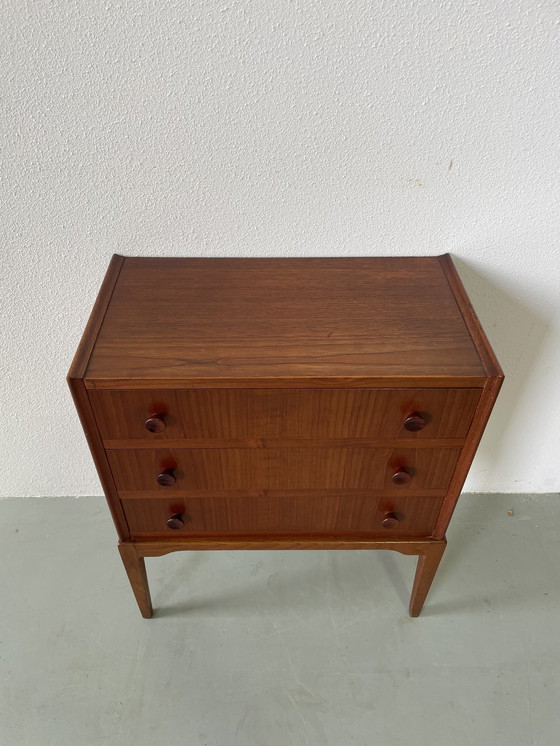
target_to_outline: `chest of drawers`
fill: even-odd
[[[119,550],[142,615],[153,615],[144,559],[178,550],[348,548],[388,549],[419,556],[409,610],[413,617],[420,612],[446,545],[445,532],[504,376],[468,300],[449,255],[415,258],[265,259],[113,258],[67,377],[119,537]]]

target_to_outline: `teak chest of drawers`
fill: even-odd
[[[504,376],[470,304],[449,256],[414,258],[260,259],[113,258],[69,373],[69,383],[118,533],[120,552],[141,612],[146,617],[153,615],[143,558],[180,550],[225,549],[390,549],[419,557],[410,606],[412,617],[420,612],[444,550],[446,529]]]

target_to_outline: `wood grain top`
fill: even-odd
[[[502,375],[449,257],[300,259],[232,259],[126,258],[113,262],[100,292],[103,303],[97,302],[70,377],[83,377],[89,388],[135,388],[313,386],[481,386],[489,375]],[[86,364],[82,350],[92,350]]]

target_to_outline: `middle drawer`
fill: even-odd
[[[155,496],[178,492],[209,490],[227,491],[232,490],[276,489],[290,490],[305,489],[356,489],[379,490],[401,493],[410,490],[415,493],[446,491],[452,477],[461,449],[456,447],[426,448],[373,448],[347,447],[296,448],[156,449],[107,450],[107,454],[116,485],[122,497],[134,497],[136,493],[151,493]]]

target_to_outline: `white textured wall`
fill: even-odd
[[[1,105],[2,367],[1,493],[7,496],[101,493],[64,377],[111,254],[209,256],[419,255],[451,252],[508,377],[466,488],[479,491],[560,491],[560,384],[559,127],[560,3],[500,0],[301,1],[195,0],[188,1],[5,1],[0,27]]]

